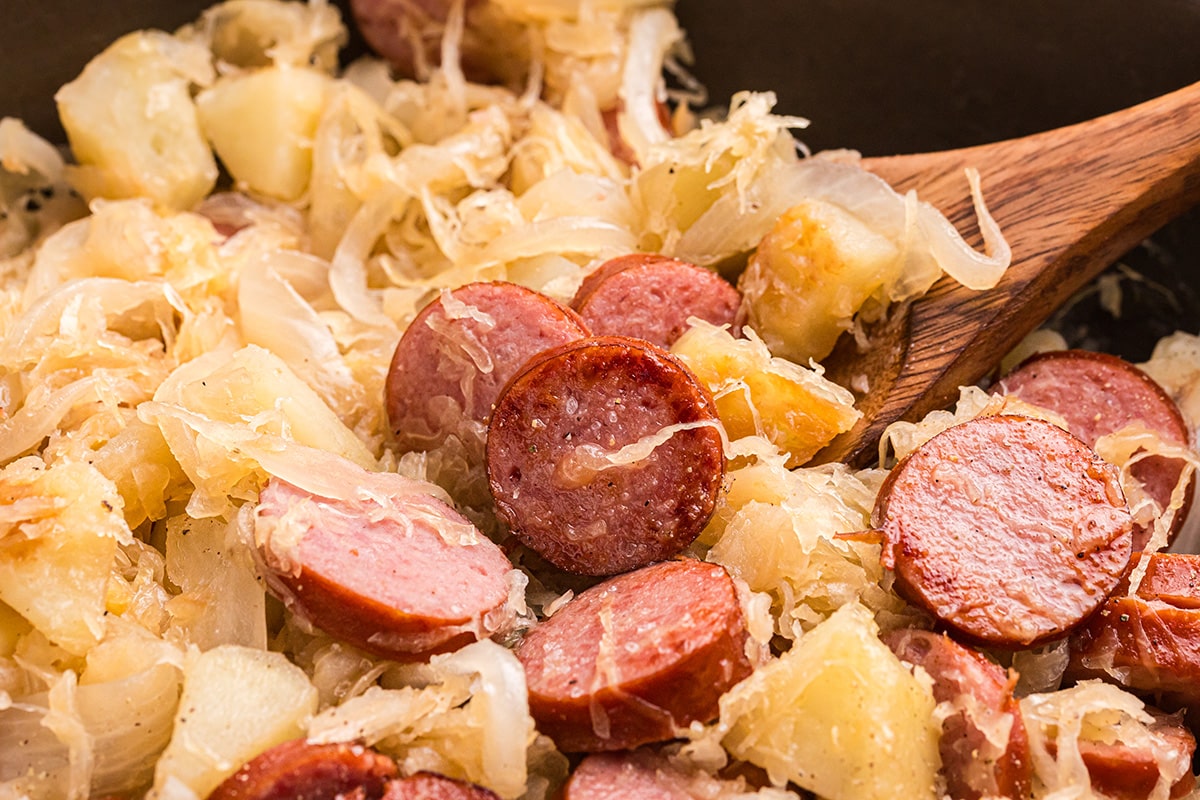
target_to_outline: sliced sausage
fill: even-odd
[[[1196,745],[1195,738],[1183,723],[1179,715],[1167,715],[1155,710],[1148,709],[1156,720],[1147,728],[1152,740],[1143,740],[1135,744],[1079,739],[1078,744],[1081,757],[1088,772],[1093,788],[1107,797],[1119,800],[1150,800],[1160,779],[1160,759],[1171,767],[1167,777],[1173,780],[1169,794],[1170,799],[1187,796],[1195,786],[1195,778],[1191,768]]]
[[[560,569],[588,575],[611,575],[673,556],[693,541],[712,514],[723,479],[724,458],[715,405],[709,392],[675,357],[648,343],[624,337],[595,337],[564,345],[537,358],[504,390],[491,419],[487,440],[488,478],[499,516],[522,542]]]
[[[697,800],[701,798],[750,797],[753,791],[743,780],[725,780],[705,773],[684,771],[659,754],[644,750],[622,753],[598,753],[587,756],[574,771],[564,790],[563,800]]]
[[[294,612],[336,638],[385,657],[403,661],[422,660],[434,653],[449,651],[490,635],[507,622],[508,573],[513,569],[502,551],[452,508],[434,497],[416,493],[400,475],[378,474],[371,489],[339,498],[322,497],[275,478],[263,488],[255,514],[255,538],[267,572],[268,585]]]
[[[495,793],[483,787],[463,781],[453,779],[431,772],[419,772],[409,777],[389,782],[381,800],[500,800]]]
[[[1068,676],[1076,679],[1098,677],[1135,691],[1155,693],[1189,706],[1200,707],[1200,591],[1195,590],[1200,581],[1200,555],[1157,553],[1151,555],[1146,575],[1135,594],[1119,593],[1108,599],[1097,613],[1071,638]]]
[[[622,335],[644,339],[667,349],[689,328],[688,318],[697,317],[718,326],[727,324],[736,328],[741,297],[734,287],[714,272],[684,261],[658,255],[638,253],[608,260],[585,278],[571,304],[595,335]]]
[[[1066,635],[1102,603],[1128,569],[1131,555],[1131,518],[1120,489],[1117,471],[1078,439],[1048,422],[1017,416],[989,416],[952,427],[929,440],[893,469],[878,496],[872,520],[884,537],[883,565],[895,570],[897,591],[969,641],[1004,648],[1031,647]]]
[[[585,325],[575,312],[534,291],[509,282],[481,282],[466,285],[440,296],[421,311],[405,331],[394,352],[385,386],[385,402],[389,423],[402,451],[432,450],[452,435],[467,443],[479,440],[502,387],[534,356],[543,351],[589,335]]]
[[[1152,378],[1132,364],[1114,355],[1082,351],[1060,351],[1038,354],[1027,360],[999,383],[998,390],[1059,414],[1065,419],[1071,432],[1093,447],[1100,437],[1117,431],[1132,423],[1141,423],[1168,442],[1187,446],[1190,441],[1189,430],[1180,410],[1170,397]],[[1131,473],[1144,487],[1148,495],[1162,508],[1166,508],[1185,465],[1178,460],[1153,455],[1133,465]],[[1170,535],[1172,540],[1182,527],[1189,509],[1193,492],[1189,486],[1184,504],[1173,517]],[[1133,549],[1142,550],[1153,532],[1151,525],[1138,525],[1134,533]]]
[[[452,0],[350,0],[350,8],[358,29],[372,50],[389,62],[402,77],[422,77],[432,67],[440,64],[440,48]],[[472,80],[486,81],[495,79],[485,45],[470,22],[471,9],[483,5],[482,0],[464,0],[468,21],[460,48],[463,69]]]
[[[313,744],[300,739],[283,743],[269,749],[245,764],[222,783],[208,796],[208,800],[332,800],[358,792],[364,797],[374,799],[382,796],[386,782],[397,775],[397,767],[393,760],[359,744]]]
[[[538,727],[564,752],[612,751],[675,738],[677,731],[695,721],[705,722],[717,716],[719,696],[752,672],[746,652],[747,630],[733,581],[723,567],[688,559],[660,563],[611,579],[578,595],[550,618],[536,626],[515,651],[526,670],[530,709]]]
[[[944,720],[939,746],[948,795],[955,800],[975,800],[986,797],[1024,798],[1030,795],[1032,776],[1029,742],[1018,702],[1013,695],[1014,682],[1004,670],[978,653],[955,642],[946,636],[918,629],[901,629],[884,634],[883,640],[901,660],[922,668],[933,679],[933,694],[938,703],[952,703],[956,712]]]

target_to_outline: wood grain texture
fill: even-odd
[[[915,420],[955,400],[960,386],[974,383],[995,369],[1001,357],[1086,283],[1152,232],[1200,201],[1200,87],[1200,82],[1146,103],[1087,122],[1018,139],[952,151],[868,159],[863,164],[902,191],[912,189],[943,212],[969,238],[978,238],[964,168],[978,168],[987,205],[1013,248],[1013,263],[996,288],[977,293],[943,277],[925,297],[893,309],[889,319],[872,331],[872,348],[861,354],[845,336],[826,364],[830,378],[846,385],[854,376],[867,375],[869,391],[858,403],[864,419],[818,454],[817,462],[839,460],[863,467],[877,459],[879,438],[886,426],[897,420]]]

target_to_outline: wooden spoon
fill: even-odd
[[[995,289],[976,293],[944,277],[924,297],[896,307],[871,333],[871,347],[864,353],[845,335],[825,364],[830,378],[846,386],[865,375],[868,391],[858,404],[864,418],[817,455],[816,462],[840,460],[861,468],[877,460],[879,438],[886,427],[897,420],[916,420],[955,401],[960,386],[972,384],[996,369],[1001,357],[1050,316],[1069,297],[1145,237],[1200,200],[1200,82],[1146,103],[1080,124],[1012,140],[951,151],[868,159],[863,164],[902,192],[911,189],[940,209],[961,231],[979,238],[963,168],[978,168],[987,205],[1013,248],[1013,263]]]

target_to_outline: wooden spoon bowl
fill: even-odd
[[[845,335],[825,363],[828,377],[844,385],[860,385],[865,375],[868,391],[858,402],[864,418],[820,452],[814,462],[842,461],[861,468],[879,459],[878,442],[885,428],[896,420],[914,421],[956,399],[960,386],[973,384],[995,370],[1002,356],[1049,317],[1067,299],[1137,243],[1200,200],[1200,82],[1159,98],[1083,123],[1022,138],[958,150],[864,160],[864,166],[889,181],[898,191],[917,190],[918,196],[939,208],[969,238],[979,239],[964,169],[971,166],[979,170],[986,202],[1013,249],[1013,263],[995,289],[976,293],[944,277],[922,298],[894,307],[886,320],[870,331],[870,347],[863,352]]]

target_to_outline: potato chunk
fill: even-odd
[[[736,339],[722,328],[701,322],[690,329],[672,346],[672,350],[713,393],[720,419],[731,439],[754,435],[762,435],[788,455],[787,467],[796,467],[805,463],[838,434],[851,428],[860,416],[854,405],[854,397],[849,391],[825,379],[819,371],[811,370],[781,358],[773,358],[765,345],[758,338]]]
[[[10,606],[54,643],[76,655],[83,655],[103,637],[105,629],[105,603],[109,578],[119,543],[133,539],[123,517],[120,498],[113,484],[88,464],[66,462],[48,468],[40,458],[28,457],[9,464],[0,475],[0,601]]]
[[[199,797],[205,797],[240,766],[272,746],[302,736],[317,707],[318,693],[302,670],[281,654],[226,644],[199,655],[187,666],[172,738],[158,762],[155,774],[155,789],[162,792],[168,783],[181,782]]]
[[[881,800],[935,798],[935,781],[940,764],[938,749],[939,728],[933,716],[935,703],[930,687],[919,682],[879,639],[870,612],[855,604],[842,607],[780,658],[764,666],[722,698],[720,727],[724,730],[723,744],[736,757],[765,768],[774,782],[790,781],[828,800]]]
[[[841,333],[850,327],[851,319],[868,299],[896,280],[903,263],[896,246],[850,213],[831,203],[807,200],[786,211],[758,247],[738,284],[747,304],[749,325],[761,335],[773,354],[802,364],[827,357]]]
[[[302,68],[272,67],[253,72],[226,77],[197,98],[201,126],[220,158],[235,180],[253,192],[284,200],[296,200],[307,188],[312,170],[312,144],[331,84],[330,79],[322,73]]]
[[[80,166],[69,173],[73,183],[87,197],[125,198],[146,197],[169,208],[189,209],[212,190],[218,174],[213,156],[201,133],[190,91],[192,82],[203,82],[211,78],[211,66],[206,49],[179,41],[160,31],[142,31],[122,37],[90,62],[79,77],[61,88],[56,96],[61,121]]]

